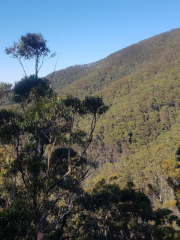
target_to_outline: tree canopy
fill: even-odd
[[[14,42],[13,46],[11,47],[6,47],[5,51],[8,56],[9,54],[12,58],[16,58],[21,65],[26,77],[26,72],[23,65],[22,60],[22,59],[29,60],[34,59],[35,61],[35,75],[37,79],[38,73],[44,62],[48,58],[53,57],[57,54],[54,53],[50,55],[50,51],[46,44],[47,42],[42,35],[43,34],[37,33],[27,33],[26,35],[22,35],[20,38],[18,43]]]

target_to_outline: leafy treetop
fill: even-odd
[[[55,56],[55,53],[51,54],[49,57],[48,58],[49,52],[50,54],[50,51],[46,44],[47,41],[44,38],[41,33],[28,33],[25,35],[21,36],[18,43],[14,42],[13,46],[5,49],[6,54],[12,56],[12,57],[17,59],[21,65],[24,71],[24,72],[26,76],[26,73],[23,65],[21,59],[23,58],[26,60],[34,59],[35,61],[35,75],[37,78],[38,73],[44,62],[46,60],[49,58],[53,57]],[[47,57],[47,59],[44,58]]]

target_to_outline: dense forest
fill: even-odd
[[[90,157],[97,160],[99,168],[90,177],[86,182],[85,186],[89,187],[96,183],[102,178],[107,178],[107,172],[110,177],[116,172],[118,180],[114,181],[123,184],[131,180],[139,189],[143,189],[147,195],[149,191],[148,184],[150,183],[152,187],[156,189],[153,197],[149,195],[153,200],[154,206],[160,206],[174,200],[173,193],[167,183],[167,175],[161,167],[163,160],[176,160],[176,153],[179,147],[179,108],[180,74],[180,29],[175,29],[168,32],[160,34],[149,39],[145,40],[114,53],[110,55],[106,58],[88,65],[76,66],[55,72],[52,79],[52,74],[47,76],[54,88],[60,94],[71,94],[76,97],[82,98],[87,95],[97,96],[101,96],[109,109],[99,120],[97,124],[94,137],[94,141],[89,149]],[[88,119],[80,124],[86,129]]]
[[[106,58],[91,64],[76,66],[54,72],[43,78],[38,77],[43,61],[56,55],[51,53],[42,34],[28,33],[20,38],[19,42],[4,50],[6,54],[18,60],[22,67],[25,76],[13,86],[5,82],[0,82],[0,234],[2,239],[7,240],[15,239],[20,240],[30,239],[47,240],[80,239],[85,240],[96,239],[119,240],[143,239],[150,240],[180,240],[180,103],[180,29],[175,29],[140,42],[112,54]],[[27,76],[23,64],[23,60],[35,59],[35,71],[31,76]]]

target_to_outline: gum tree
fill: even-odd
[[[18,109],[14,111],[10,110],[1,110],[0,135],[0,139],[2,146],[11,148],[14,154],[14,158],[9,166],[8,174],[12,173],[16,178],[16,184],[11,202],[13,207],[11,212],[9,208],[4,208],[4,214],[9,216],[9,221],[14,220],[12,224],[14,227],[7,225],[1,234],[6,240],[6,233],[12,232],[14,239],[21,239],[21,237],[28,239],[35,239],[35,231],[37,234],[37,239],[45,234],[48,238],[54,230],[61,229],[60,235],[63,236],[63,231],[65,224],[75,205],[73,203],[78,196],[82,194],[81,183],[88,175],[93,163],[88,161],[86,154],[88,147],[92,140],[93,134],[98,116],[107,110],[101,98],[97,97],[87,97],[82,101],[76,98],[69,97],[64,99],[59,97],[49,88],[42,85],[30,87],[25,96],[18,95],[18,102],[23,101],[26,95],[26,106]],[[89,132],[85,132],[78,128],[73,127],[78,117],[82,117],[85,115],[92,115],[92,121],[90,124]],[[24,78],[19,83],[20,86],[26,84],[32,86],[28,81],[35,81],[30,76],[30,79]],[[2,224],[5,224],[7,218],[1,217]],[[18,90],[17,83],[14,89]],[[15,219],[16,213],[18,217]]]
[[[55,53],[51,54],[49,49],[46,44],[47,42],[42,35],[43,34],[37,33],[27,33],[26,35],[22,35],[20,38],[18,43],[14,42],[13,46],[9,47],[8,46],[5,50],[6,54],[11,56],[12,58],[16,58],[22,67],[24,72],[25,76],[27,76],[24,66],[21,59],[28,60],[34,59],[35,63],[35,75],[37,79],[39,71],[40,70],[44,62],[45,61],[50,58],[55,56],[56,55]]]
[[[104,113],[107,109],[100,97],[87,97],[83,100],[71,97],[63,98],[57,96],[49,86],[47,80],[38,78],[38,73],[44,61],[56,54],[50,55],[50,51],[43,36],[35,33],[28,33],[20,37],[19,42],[10,47],[5,49],[5,53],[18,60],[22,67],[25,74],[24,78],[15,84],[13,91],[13,98],[16,103],[17,108],[13,110],[1,110],[0,133],[0,138],[1,144],[5,149],[9,148],[13,153],[12,159],[6,172],[7,176],[15,176],[12,198],[1,213],[1,224],[5,226],[1,231],[1,235],[5,239],[43,239],[44,235],[49,238],[52,232],[59,230],[60,237],[63,237],[63,233],[66,222],[75,206],[73,203],[78,196],[82,194],[81,183],[88,175],[93,163],[87,160],[86,152],[92,140],[98,116]],[[85,132],[78,128],[74,128],[74,122],[85,115],[92,115],[92,120],[89,124],[89,131]],[[28,77],[22,63],[22,59],[27,60],[35,59],[35,74]]]

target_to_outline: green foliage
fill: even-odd
[[[171,226],[168,223],[172,224],[173,221],[178,221],[178,216],[170,216],[171,211],[166,209],[159,209],[154,212],[151,203],[148,197],[143,193],[132,188],[134,184],[130,184],[125,188],[121,190],[118,185],[112,184],[107,184],[104,180],[100,180],[92,190],[86,192],[84,196],[78,199],[78,204],[82,204],[82,209],[79,215],[78,228],[85,231],[87,227],[91,230],[83,235],[80,239],[140,239],[171,239],[178,239],[179,235],[179,231],[177,231]]]
[[[0,198],[1,216],[1,235],[8,239],[33,239],[36,232],[44,231],[47,239],[150,239],[179,240],[179,233],[180,219],[175,214],[179,208],[180,193],[179,188],[179,163],[174,159],[179,160],[179,126],[180,106],[179,102],[180,86],[179,82],[180,76],[178,48],[179,50],[180,31],[177,29],[131,46],[113,54],[93,64],[73,67],[51,74],[48,78],[52,80],[52,87],[62,94],[68,94],[68,98],[60,98],[49,88],[46,80],[39,79],[37,75],[41,67],[40,61],[49,54],[49,50],[46,46],[46,42],[41,34],[27,34],[21,37],[19,43],[15,43],[13,47],[6,49],[6,53],[18,59],[22,66],[21,59],[35,59],[35,76],[25,77],[14,86],[14,95],[17,103],[21,103],[22,108],[15,111],[5,109],[0,111],[0,139],[3,146],[9,148],[10,156],[5,156],[4,152],[0,152],[1,184]],[[95,165],[95,160],[99,162],[98,174],[92,174],[91,179],[86,181],[83,192],[81,182],[89,175],[89,169]],[[108,109],[99,95],[103,96],[105,103],[109,105]],[[91,161],[86,158],[87,148]],[[3,89],[0,94],[5,94]],[[85,97],[88,93],[92,96]]]
[[[64,228],[67,216],[71,215],[74,210],[73,202],[82,192],[81,183],[86,177],[93,162],[88,162],[85,156],[88,147],[91,141],[96,123],[95,119],[102,113],[101,108],[105,106],[101,98],[95,99],[94,103],[99,102],[92,112],[93,106],[84,104],[84,101],[77,99],[69,104],[71,98],[63,99],[58,97],[48,88],[41,86],[43,91],[40,93],[38,84],[44,82],[33,77],[23,79],[20,83],[15,86],[14,92],[20,96],[22,101],[22,94],[27,102],[23,107],[15,110],[10,110],[2,109],[0,112],[0,140],[3,147],[12,149],[12,160],[8,166],[4,163],[5,159],[2,160],[2,169],[8,171],[2,175],[4,180],[9,177],[14,178],[14,184],[11,179],[10,184],[3,182],[4,186],[2,190],[2,226],[9,222],[8,226],[13,225],[12,232],[13,239],[33,239],[35,234],[40,234],[43,230],[49,237],[56,230]],[[92,124],[90,124],[90,135],[80,129],[74,129],[73,126],[77,118],[81,118],[84,114],[91,116],[92,120]],[[9,238],[8,232],[10,227],[1,230],[2,236]],[[21,200],[28,199],[27,207],[21,204]],[[24,96],[22,90],[24,84],[26,87]],[[7,195],[3,189],[8,185]],[[21,211],[16,210],[16,206],[21,206]],[[18,219],[17,223],[14,223],[15,215]],[[76,107],[74,103],[78,103],[80,107]],[[75,144],[78,151],[74,151]],[[8,197],[9,203],[4,199]],[[26,222],[23,217],[27,218]]]
[[[20,82],[15,83],[15,85],[13,89],[14,97],[14,101],[18,103],[21,102],[26,101],[26,99],[29,99],[29,96],[32,91],[38,96],[40,97],[45,96],[47,91],[49,88],[48,84],[48,80],[35,77],[36,76],[32,75],[28,77],[25,77],[19,81]]]
[[[1,82],[0,85],[0,106],[11,104],[12,104],[11,99],[12,95],[11,97],[12,93],[12,84],[8,83]]]
[[[12,55],[13,58],[22,57],[26,59],[30,59],[43,56],[43,57],[47,56],[50,51],[47,47],[46,44],[47,41],[46,41],[42,35],[42,34],[31,33],[27,33],[26,35],[20,37],[19,43],[14,43],[13,47],[6,48],[6,54],[11,55]]]
[[[20,37],[18,48],[18,54],[26,59],[30,59],[35,57],[37,56],[41,57],[42,56],[47,56],[50,51],[47,47],[46,44],[47,41],[46,41],[42,35],[43,34],[37,33],[39,34],[33,33],[28,33],[25,35]]]
[[[58,92],[62,94],[71,94],[74,98],[78,97],[82,98],[87,95],[96,96],[102,96],[104,101],[109,107],[108,111],[101,117],[98,120],[94,134],[94,141],[89,149],[89,153],[92,159],[96,160],[99,165],[98,171],[88,179],[85,186],[92,187],[99,179],[112,175],[117,172],[119,177],[113,181],[124,186],[130,175],[138,189],[144,189],[157,208],[162,206],[164,203],[174,201],[173,193],[166,181],[168,176],[161,170],[161,164],[164,159],[175,159],[175,154],[179,144],[180,124],[179,120],[180,114],[179,93],[180,95],[180,69],[179,52],[180,30],[177,29],[169,32],[164,33],[138,43],[112,54],[106,58],[92,64],[72,67],[59,71],[55,72],[52,82],[52,87]],[[84,121],[79,120],[79,125],[83,131],[87,132],[87,127],[90,124],[88,118],[84,118]],[[113,167],[108,165],[108,162],[114,164]],[[46,77],[51,80],[52,74]],[[147,187],[150,183],[152,188]]]
[[[23,240],[27,237],[26,236],[30,235],[33,237],[30,239],[35,239],[35,235],[33,232],[32,224],[31,224],[33,220],[31,203],[26,201],[22,199],[18,199],[20,200],[17,200],[15,205],[14,208],[9,207],[0,210],[0,226],[1,226],[0,230],[1,238],[5,240],[11,240],[9,239],[19,240]]]
[[[6,54],[11,56],[12,58],[16,58],[22,67],[26,77],[26,72],[22,63],[22,59],[28,60],[33,59],[35,60],[35,75],[37,79],[38,73],[44,62],[46,60],[48,60],[44,58],[49,56],[50,51],[46,44],[47,41],[44,38],[41,33],[27,33],[27,34],[20,37],[19,42],[20,43],[16,43],[14,42],[13,46],[8,48],[6,46],[5,50]],[[53,53],[55,54],[50,55],[49,58],[53,57],[57,54]]]
[[[85,100],[83,101],[83,105],[85,108],[85,110],[87,113],[98,114],[100,115],[104,113],[108,110],[108,107],[104,105],[102,98],[98,97],[85,97]]]

